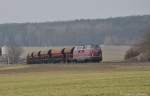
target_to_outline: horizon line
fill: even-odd
[[[65,22],[71,22],[75,21],[88,20],[105,20],[110,19],[123,18],[130,17],[143,16],[150,16],[150,14],[144,14],[140,15],[141,14],[137,15],[133,15],[119,16],[112,16],[108,17],[94,18],[81,18],[77,19],[63,20],[56,20],[48,21],[50,20],[44,21],[32,21],[18,22],[16,21],[12,22],[0,23],[0,25],[7,24],[29,24],[42,23],[52,23]]]

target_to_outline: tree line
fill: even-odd
[[[74,45],[83,43],[86,44],[105,44],[103,43],[110,44],[120,44],[124,45],[125,44],[129,44],[127,45],[133,44],[139,40],[143,35],[146,28],[150,26],[150,15],[145,15],[143,16],[132,16],[122,17],[103,19],[95,19],[83,20],[85,19],[70,21],[53,22],[33,23],[22,23],[4,24],[0,24],[0,46],[12,44],[16,44],[20,46],[55,46]]]

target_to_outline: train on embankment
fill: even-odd
[[[99,45],[79,45],[81,46],[76,46],[68,48],[53,48],[46,51],[32,52],[30,55],[29,53],[27,57],[26,61],[27,59],[27,64],[40,64],[57,63],[76,63],[83,62],[81,63],[96,62],[101,62],[102,60],[102,51]]]

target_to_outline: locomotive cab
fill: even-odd
[[[84,62],[88,61],[89,63],[89,61],[94,62],[100,62],[102,59],[102,53],[101,49],[99,45],[84,45],[80,46],[76,46],[73,53],[73,59],[76,61],[80,61]]]

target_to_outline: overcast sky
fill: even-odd
[[[0,0],[0,23],[17,22],[36,22],[53,21],[81,19],[94,18],[102,18],[115,17],[122,16],[137,15],[150,14],[150,0]]]

